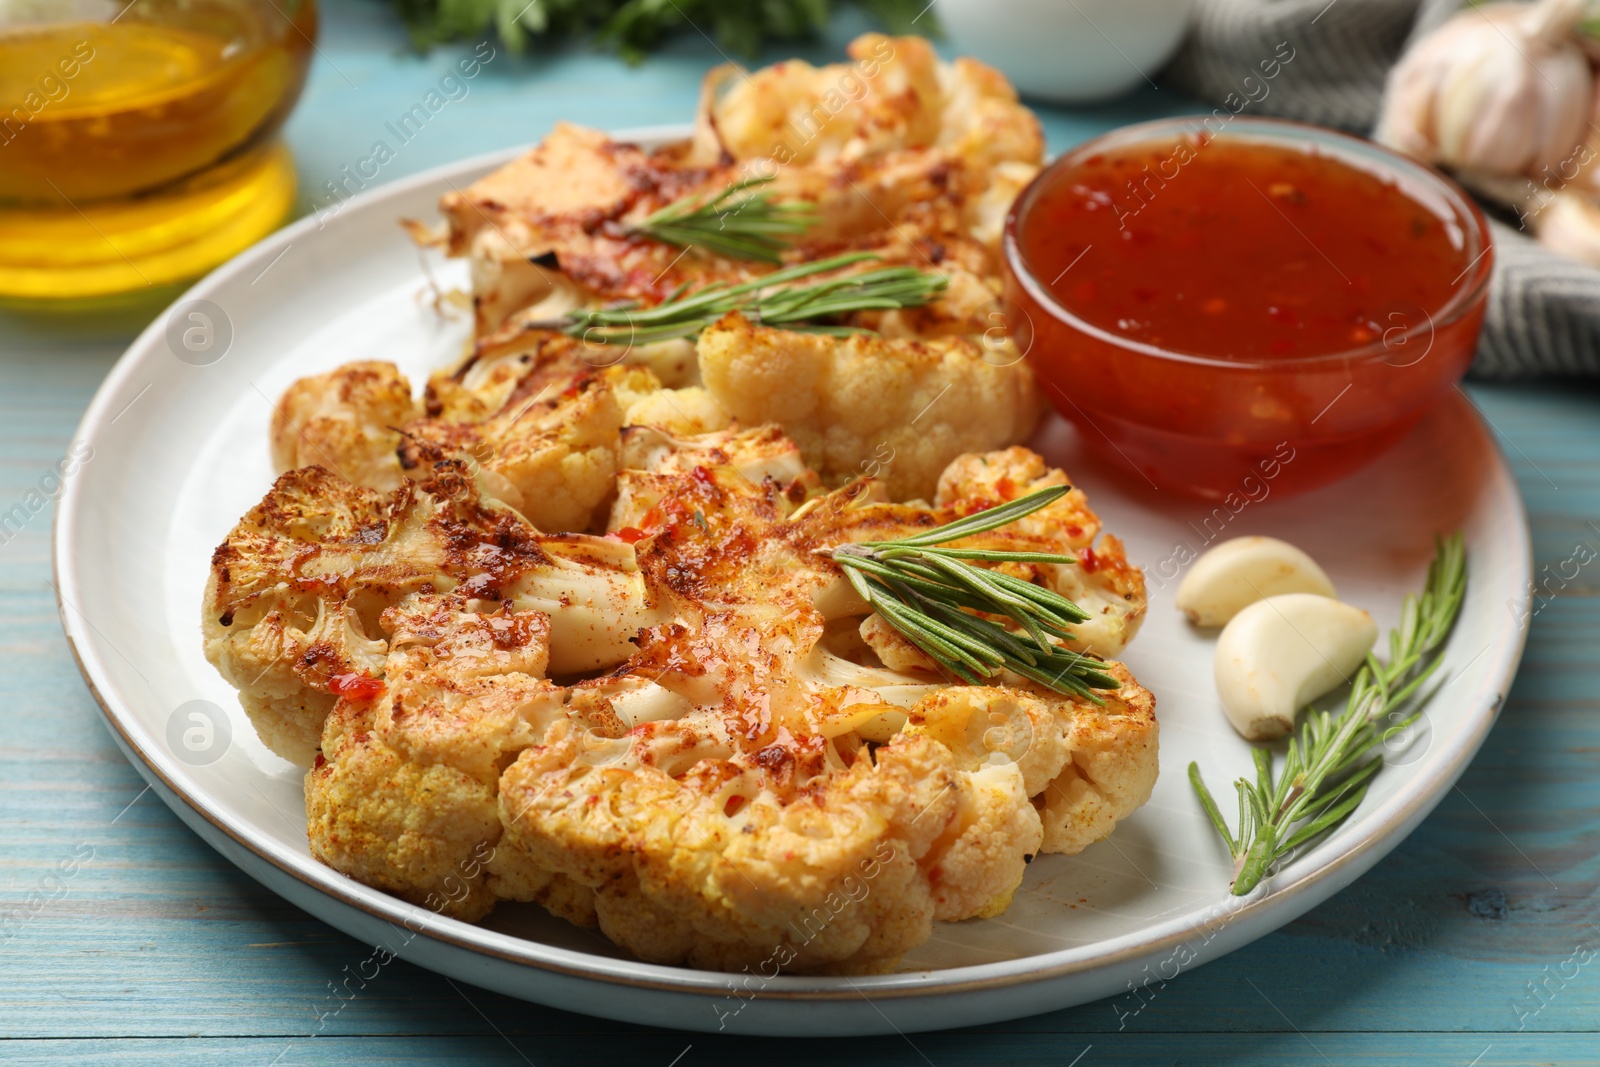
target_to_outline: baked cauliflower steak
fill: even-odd
[[[725,66],[707,73],[692,138],[650,150],[563,122],[532,150],[439,202],[446,229],[439,239],[451,255],[471,257],[478,333],[490,338],[531,308],[542,318],[577,303],[614,300],[656,301],[685,285],[746,280],[772,266],[640,239],[634,226],[652,213],[686,197],[715,193],[744,178],[767,177],[773,198],[811,204],[816,221],[786,257],[794,263],[851,249],[877,251],[890,261],[960,271],[997,283],[999,236],[1010,203],[1043,163],[1042,128],[1001,74],[969,58],[943,63],[924,39],[867,34],[847,47],[852,62],[818,68],[794,60],[749,73]],[[848,100],[838,87],[856,85]]]
[[[957,456],[1020,444],[1031,434],[1041,407],[1033,375],[1002,332],[1000,231],[1008,206],[1042,164],[1040,125],[1000,74],[972,60],[942,61],[922,39],[868,34],[849,45],[850,62],[819,67],[795,60],[748,73],[724,66],[707,75],[692,138],[649,149],[563,122],[527,153],[440,201],[443,229],[426,239],[471,264],[475,359],[491,360],[548,340],[574,310],[621,307],[647,309],[711,285],[751,283],[771,272],[858,252],[876,260],[870,266],[911,268],[935,278],[940,287],[926,302],[841,312],[831,324],[875,333],[845,339],[799,330],[726,326],[699,336],[630,345],[617,340],[590,361],[647,368],[668,392],[632,422],[654,425],[670,418],[681,433],[778,422],[799,443],[804,460],[831,486],[882,468],[895,499],[930,496],[940,471]],[[772,202],[809,208],[810,222],[771,263],[731,257],[718,249],[652,239],[646,221],[664,209],[713,198],[738,183],[757,179]],[[393,452],[394,440],[375,416],[393,417],[397,390],[355,381],[318,383],[285,405],[287,436],[305,438],[300,461],[334,451],[322,438]],[[394,468],[382,458],[348,464],[356,481],[371,466]],[[801,384],[791,392],[772,385],[788,376]],[[334,386],[349,402],[329,403]]]
[[[217,551],[206,596],[207,655],[233,684],[268,747],[305,765],[309,843],[316,858],[356,879],[457,918],[479,920],[500,900],[533,901],[650,961],[735,970],[781,955],[788,972],[881,972],[929,937],[934,923],[1001,914],[1037,853],[1081,851],[1148,799],[1157,765],[1154,701],[1121,664],[1104,664],[1119,688],[1079,699],[1004,673],[985,686],[956,684],[860,600],[829,554],[841,544],[911,535],[1065,479],[1025,449],[964,456],[942,474],[933,503],[894,504],[880,480],[826,492],[794,442],[774,427],[691,434],[640,425],[623,430],[606,536],[544,533],[491,495],[466,461],[445,458],[388,492],[354,485],[321,466],[287,472]],[[1077,564],[1003,564],[1015,573],[1097,605],[1079,647],[1109,657],[1133,634],[1143,609],[1143,582],[1075,490],[1044,512],[960,544],[1075,554]]]

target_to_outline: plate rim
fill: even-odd
[[[154,746],[140,740],[145,732],[117,693],[100,651],[68,605],[83,603],[74,537],[84,491],[80,479],[65,484],[52,520],[52,572],[61,624],[75,663],[109,730],[149,783],[159,778],[164,802],[170,796],[257,859],[336,902],[451,947],[556,975],[673,994],[720,998],[728,996],[729,974],[599,955],[525,939],[451,919],[356,882],[308,857],[280,857],[271,842],[256,841],[209,808],[204,791],[183,786]],[[1527,626],[1496,650],[1484,683],[1498,698],[1474,715],[1473,727],[1458,739],[1447,763],[1428,779],[1410,783],[1395,795],[1370,833],[1350,841],[1293,880],[1243,898],[1223,897],[1226,926],[1248,921],[1268,908],[1300,914],[1348,884],[1398,845],[1444,797],[1474,757],[1497,720],[1526,647]],[[827,1002],[872,997],[897,1000],[934,997],[1038,983],[1101,971],[1174,949],[1215,928],[1214,918],[1187,921],[1156,938],[1130,934],[1111,940],[1128,943],[1097,953],[1078,945],[1024,958],[923,971],[852,977],[778,975],[747,995],[761,1001]],[[337,216],[324,224],[312,213],[252,246],[196,282],[169,306],[202,297],[264,263],[313,230],[338,226]],[[367,207],[496,166],[528,150],[523,146],[495,150],[431,168],[360,193],[343,202],[343,208]],[[72,438],[79,441],[108,422],[111,406],[164,329],[166,308],[125,349],[95,392]],[[1467,405],[1498,460],[1493,473],[1516,504],[1516,522],[1509,523],[1524,588],[1532,574],[1531,532],[1524,497],[1490,424],[1465,393],[1443,402]],[[684,123],[615,130],[615,139],[648,142],[684,137],[692,128]],[[520,952],[490,942],[498,939],[513,941]],[[259,875],[223,854],[259,881]]]

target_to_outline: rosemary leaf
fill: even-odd
[[[1198,765],[1192,762],[1189,769],[1189,777],[1199,796],[1202,806],[1217,832],[1228,846],[1231,854],[1237,850],[1234,840],[1214,799],[1200,777]],[[1241,823],[1242,821],[1243,805],[1241,796]]]
[[[1072,565],[1078,561],[1074,556],[1051,553],[1010,551],[980,549],[941,549],[939,554],[956,559],[977,559],[990,562],[1004,562],[1009,561],[1060,564]]]
[[[943,544],[994,530],[1014,522],[1054,502],[1071,491],[1071,487],[1063,485],[1045,488],[1004,504],[984,510],[924,532],[899,539],[895,543],[899,545],[920,546]]]

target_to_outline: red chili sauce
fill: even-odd
[[[1070,313],[1110,334],[1177,353],[1251,360],[1333,354],[1367,346],[1445,306],[1469,261],[1460,225],[1407,195],[1396,182],[1314,150],[1234,139],[1209,140],[1201,135],[1180,140],[1126,145],[1088,157],[1036,196],[1020,244],[1036,275]]]
[[[1185,127],[1140,139],[1109,137],[1053,163],[1019,199],[1007,224],[1005,299],[1009,332],[1038,374],[1046,395],[1091,447],[1138,482],[1224,501],[1298,492],[1347,475],[1401,439],[1457,382],[1471,361],[1483,316],[1492,258],[1486,221],[1459,190],[1419,166],[1371,145],[1295,124],[1258,120],[1246,131],[1211,137]]]
[[[330,679],[328,689],[336,695],[357,701],[369,701],[381,695],[384,689],[384,682],[363,673],[351,673],[339,674]]]

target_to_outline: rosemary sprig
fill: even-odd
[[[1242,896],[1254,889],[1286,855],[1339,825],[1359,806],[1384,760],[1372,751],[1416,722],[1430,694],[1419,692],[1443,662],[1442,646],[1459,614],[1466,582],[1465,552],[1461,533],[1439,542],[1422,593],[1406,596],[1399,626],[1389,634],[1389,661],[1381,664],[1371,653],[1353,681],[1345,709],[1336,719],[1327,711],[1311,711],[1288,746],[1282,774],[1274,778],[1271,750],[1259,746],[1254,749],[1256,779],[1237,779],[1239,809],[1237,838],[1231,833],[1195,762],[1189,766],[1189,778],[1207,814],[1236,863],[1232,894]]]
[[[805,202],[781,203],[772,201],[766,192],[747,192],[772,181],[772,176],[757,176],[735,182],[708,200],[692,194],[657,211],[632,228],[632,232],[681,248],[697,248],[730,258],[775,264],[781,263],[781,253],[792,243],[787,238],[801,235],[816,223],[815,207]]]
[[[1073,556],[1038,552],[942,548],[949,542],[991,531],[1024,517],[1062,497],[1071,487],[1052,487],[916,535],[889,541],[850,543],[828,551],[858,593],[882,618],[948,671],[971,684],[983,684],[1007,669],[1051,689],[1102,703],[1092,690],[1120,688],[1120,682],[1103,672],[1101,660],[1055,645],[1050,637],[1071,638],[1071,626],[1091,617],[1073,602],[1048,589],[1001,572],[978,567],[967,561],[1074,564]],[[1006,617],[1024,630],[1019,634],[973,612]]]
[[[799,326],[812,331],[842,334],[860,332],[857,328],[825,325],[827,320],[855,311],[896,309],[924,305],[947,287],[947,278],[910,267],[889,267],[848,274],[805,285],[794,284],[800,280],[880,258],[872,253],[848,253],[812,263],[792,266],[737,285],[712,283],[691,292],[683,285],[664,301],[648,309],[631,302],[606,308],[575,310],[553,326],[596,344],[641,344],[696,335],[729,312],[737,311],[768,326]]]

